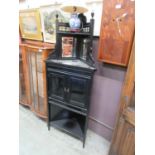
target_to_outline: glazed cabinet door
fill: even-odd
[[[66,76],[62,74],[56,73],[52,72],[54,73],[49,73],[47,77],[48,79],[48,95],[49,99],[64,101],[65,101],[66,92],[65,94],[66,86]]]
[[[85,108],[87,107],[86,102],[87,104],[87,98],[88,92],[89,80],[87,79],[82,78],[74,76],[70,76],[68,79],[68,86],[67,90],[68,94],[68,100],[71,105],[80,106],[81,108]]]
[[[135,8],[135,4],[134,0],[104,0],[103,3],[103,11],[101,24],[100,35],[99,47],[98,60],[101,61],[108,63],[114,64],[116,65],[127,66],[128,64],[129,59],[133,41],[135,23],[134,18]]]
[[[45,95],[44,76],[45,72],[43,68],[44,61],[43,60],[43,53],[38,51],[39,50],[35,49],[28,48],[27,53],[27,58],[29,74],[30,88],[31,93],[32,111],[33,111],[39,116],[45,118],[47,117],[47,103]]]
[[[27,97],[27,93],[26,82],[26,78],[25,69],[23,57],[23,53],[22,49],[24,48],[19,48],[19,102],[24,105],[29,105]]]
[[[80,77],[83,75],[78,76],[73,73],[68,73],[64,71],[63,72],[52,68],[48,68],[47,74],[48,82],[48,99],[51,100],[61,103],[76,107],[87,108],[87,98],[89,90],[90,80],[89,78]]]

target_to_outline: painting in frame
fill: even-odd
[[[21,33],[21,37],[27,39],[37,40],[41,41],[43,40],[41,26],[40,14],[39,9],[28,9],[26,10],[21,10],[19,13],[19,22]]]
[[[70,18],[69,14],[64,12],[60,10],[60,6],[58,5],[50,5],[48,6],[41,6],[40,9],[41,20],[43,36],[44,42],[52,43],[56,43],[56,14],[58,14],[58,18],[59,22],[68,22],[69,20],[69,16]]]
[[[68,58],[73,56],[73,37],[62,37],[62,58]]]

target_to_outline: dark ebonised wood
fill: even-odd
[[[57,17],[56,24],[56,43],[55,50],[49,57],[46,61],[47,88],[48,112],[48,130],[52,126],[83,141],[83,148],[85,144],[86,135],[88,124],[88,118],[90,103],[91,90],[93,78],[94,73],[96,69],[94,66],[94,63],[92,55],[92,46],[93,34],[94,18],[91,19],[90,23],[86,23],[83,27],[80,32],[71,32],[69,28],[69,23],[59,23]],[[62,36],[72,36],[76,40],[76,44],[74,44],[74,57],[68,58],[62,58]],[[87,41],[86,54],[85,60],[81,56],[83,53],[83,44]],[[87,39],[85,42],[82,40]]]

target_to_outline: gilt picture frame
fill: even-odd
[[[60,6],[58,5],[50,5],[46,6],[41,6],[40,8],[41,22],[42,26],[43,38],[44,42],[52,43],[56,43],[56,14],[58,14],[58,18],[59,22],[68,22],[69,20],[69,16],[70,18],[69,14],[66,13],[60,10]]]
[[[38,9],[27,9],[25,10],[21,10],[19,13],[19,24],[21,32],[21,36],[22,38],[35,40],[42,41],[43,39],[42,35],[41,22],[40,17],[40,13]]]

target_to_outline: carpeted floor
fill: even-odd
[[[110,143],[102,137],[96,134],[90,130],[88,130],[87,135],[86,144],[84,150],[83,147],[82,142],[62,132],[51,127],[50,131],[48,131],[46,122],[45,122],[37,117],[28,109],[20,105],[19,110],[19,125],[20,129],[19,136],[20,136],[19,141],[19,155],[107,155]]]

